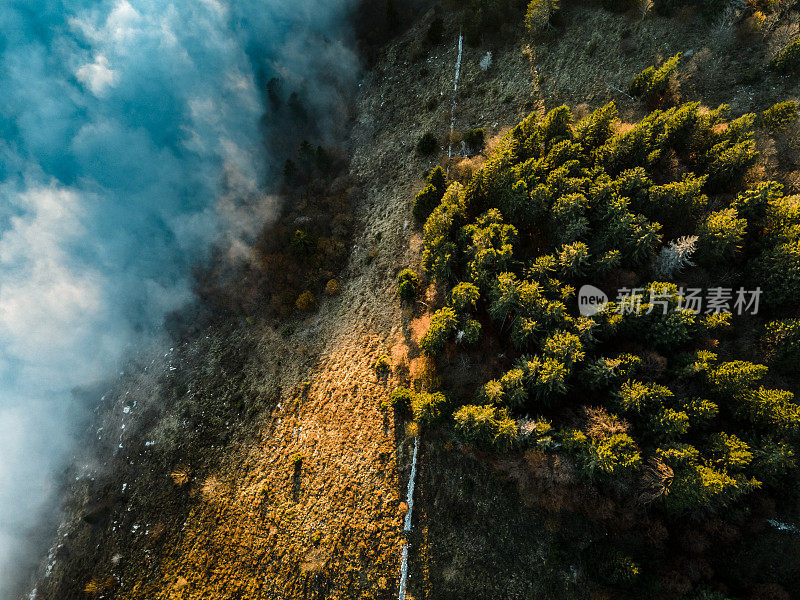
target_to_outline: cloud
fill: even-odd
[[[335,135],[342,89],[350,85],[357,65],[348,45],[347,17],[352,1],[300,0],[31,0],[6,6],[0,13],[4,42],[0,63],[0,189],[0,457],[0,598],[6,598],[30,558],[20,551],[39,510],[51,499],[54,477],[67,458],[86,410],[71,396],[71,389],[107,378],[130,348],[159,327],[164,315],[191,301],[190,267],[207,259],[211,243],[223,236],[230,239],[231,255],[245,255],[245,243],[278,208],[270,180],[285,157],[270,156],[270,137],[306,131],[285,113],[264,106],[266,82],[275,76],[285,81],[284,94],[300,93],[309,112],[318,116],[315,131],[322,138]]]
[[[102,96],[106,88],[113,85],[115,80],[116,74],[109,66],[107,58],[101,54],[95,58],[95,63],[85,64],[78,68],[76,75],[77,79],[86,86],[96,96]]]

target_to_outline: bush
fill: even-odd
[[[420,348],[427,354],[434,356],[440,355],[444,350],[446,343],[453,335],[455,331],[457,323],[457,316],[454,310],[449,307],[445,307],[438,310],[433,314],[428,330],[423,336],[420,342]]]
[[[746,173],[755,163],[758,157],[758,153],[755,146],[755,142],[751,139],[746,139],[738,143],[722,142],[714,146],[707,154],[705,172],[708,176],[707,183],[707,189],[714,191],[721,191],[729,189],[739,184]]]
[[[295,305],[298,310],[309,312],[314,310],[316,306],[316,300],[314,294],[310,290],[306,290],[301,293],[295,301]]]
[[[800,319],[787,319],[769,322],[766,326],[763,333],[761,344],[765,360],[769,363],[783,370],[794,371],[800,369]]]
[[[412,209],[413,215],[417,221],[424,222],[438,205],[441,201],[446,191],[447,187],[445,175],[441,166],[436,166],[426,178],[426,184],[420,192],[415,197]]]
[[[681,52],[669,58],[657,69],[653,66],[648,67],[634,78],[629,87],[629,94],[632,96],[647,99],[657,100],[662,98],[669,89],[670,77],[676,72],[681,56]]]
[[[435,152],[439,147],[439,142],[435,135],[429,131],[422,135],[417,144],[417,151],[423,155],[429,155]]]
[[[475,129],[471,129],[464,133],[463,139],[469,151],[473,153],[477,153],[483,148],[484,144],[485,133],[482,128],[477,128]]]
[[[518,436],[518,429],[515,421],[509,417],[506,411],[490,405],[479,406],[473,405],[465,405],[458,409],[453,416],[455,425],[454,429],[457,437],[463,441],[476,444],[485,447],[493,447],[499,450],[507,450],[516,443]]]
[[[582,242],[575,242],[563,246],[558,256],[558,264],[561,271],[568,277],[579,277],[586,274],[589,263],[589,250],[587,245]]]
[[[746,232],[747,220],[739,218],[736,208],[730,208],[711,213],[698,229],[699,251],[701,258],[708,263],[714,264],[729,260],[740,250]]]
[[[419,277],[413,270],[406,268],[400,272],[397,279],[398,285],[398,293],[402,301],[406,302],[410,302],[414,300],[416,296],[419,284]]]
[[[404,387],[399,387],[393,390],[389,396],[388,403],[389,406],[400,411],[406,411],[411,409],[411,402],[414,395],[412,391]]]
[[[436,17],[431,21],[426,35],[428,42],[434,45],[437,45],[441,43],[444,30],[444,20],[440,17]]]
[[[530,0],[527,7],[524,19],[526,28],[534,36],[538,36],[545,32],[550,26],[551,20],[558,11],[560,7],[560,0]]]
[[[775,104],[761,113],[757,120],[758,126],[772,130],[779,130],[784,128],[796,120],[798,116],[798,102],[791,99],[791,101],[780,102]]]
[[[414,420],[422,425],[428,426],[433,424],[443,417],[443,411],[447,401],[445,396],[441,393],[421,392],[412,396],[411,401],[411,407]]]
[[[376,361],[374,368],[378,375],[382,375],[388,373],[391,369],[391,361],[387,355],[381,355]]]
[[[792,73],[800,68],[800,37],[798,37],[776,55],[771,62],[771,67],[776,71],[780,73]]]

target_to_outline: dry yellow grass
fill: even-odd
[[[84,588],[84,593],[92,597],[97,597],[114,588],[118,583],[115,577],[111,576],[107,577],[96,577],[91,579]]]
[[[146,574],[120,592],[120,598],[202,600],[230,597],[231,593],[243,598],[301,597],[315,586],[327,590],[327,598],[353,598],[389,590],[397,574],[402,524],[400,510],[401,483],[396,462],[394,426],[380,409],[380,402],[397,382],[390,373],[388,382],[375,379],[374,362],[388,340],[354,311],[355,317],[330,320],[331,328],[323,333],[326,343],[310,379],[299,381],[293,396],[285,398],[262,424],[252,443],[239,449],[215,472],[207,474],[197,482],[183,531],[167,531],[152,559],[158,566],[155,577]],[[357,288],[343,284],[342,300],[360,302]],[[188,469],[178,467],[172,475],[174,480],[189,480]],[[399,305],[391,318],[399,321]],[[299,464],[293,456],[303,456]]]

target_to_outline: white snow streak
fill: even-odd
[[[454,131],[455,119],[455,110],[457,98],[457,92],[458,82],[462,57],[463,39],[463,35],[460,34],[458,44],[458,54],[456,63],[454,83],[453,96],[451,112],[450,137],[448,141],[448,157],[452,158],[452,139]]]
[[[407,491],[407,498],[406,502],[408,507],[405,518],[404,529],[404,533],[410,532],[413,506],[413,495],[415,482],[418,447],[418,436],[414,441],[414,448],[412,460],[412,466]],[[403,547],[401,553],[401,565],[400,584],[398,600],[405,600],[406,587],[408,576],[408,550],[409,546],[407,542]]]

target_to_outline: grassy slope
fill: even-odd
[[[396,572],[400,520],[397,463],[393,426],[377,409],[388,383],[377,379],[371,367],[383,342],[374,323],[332,301],[329,327],[311,328],[313,322],[304,324],[304,330],[287,341],[261,325],[225,332],[210,330],[205,346],[198,349],[199,367],[193,368],[181,360],[174,361],[179,371],[189,371],[202,414],[190,426],[204,421],[199,436],[185,430],[185,396],[174,397],[175,406],[145,425],[125,444],[133,450],[110,461],[103,476],[80,478],[75,484],[52,575],[40,584],[38,598],[76,598],[91,579],[101,582],[113,574],[121,584],[107,591],[116,598],[207,598],[300,597],[310,589],[326,589],[330,597],[356,597],[359,590],[376,588],[379,578]],[[224,369],[213,358],[222,348],[238,347],[246,357]],[[180,462],[190,467],[190,482],[177,487],[168,475]],[[145,390],[160,402],[168,398],[172,383]],[[122,402],[128,390],[141,400],[141,387],[134,382],[119,394]],[[216,410],[227,398],[235,403],[233,410]],[[146,440],[156,440],[155,452],[142,448]],[[298,452],[303,461],[295,468]]]

